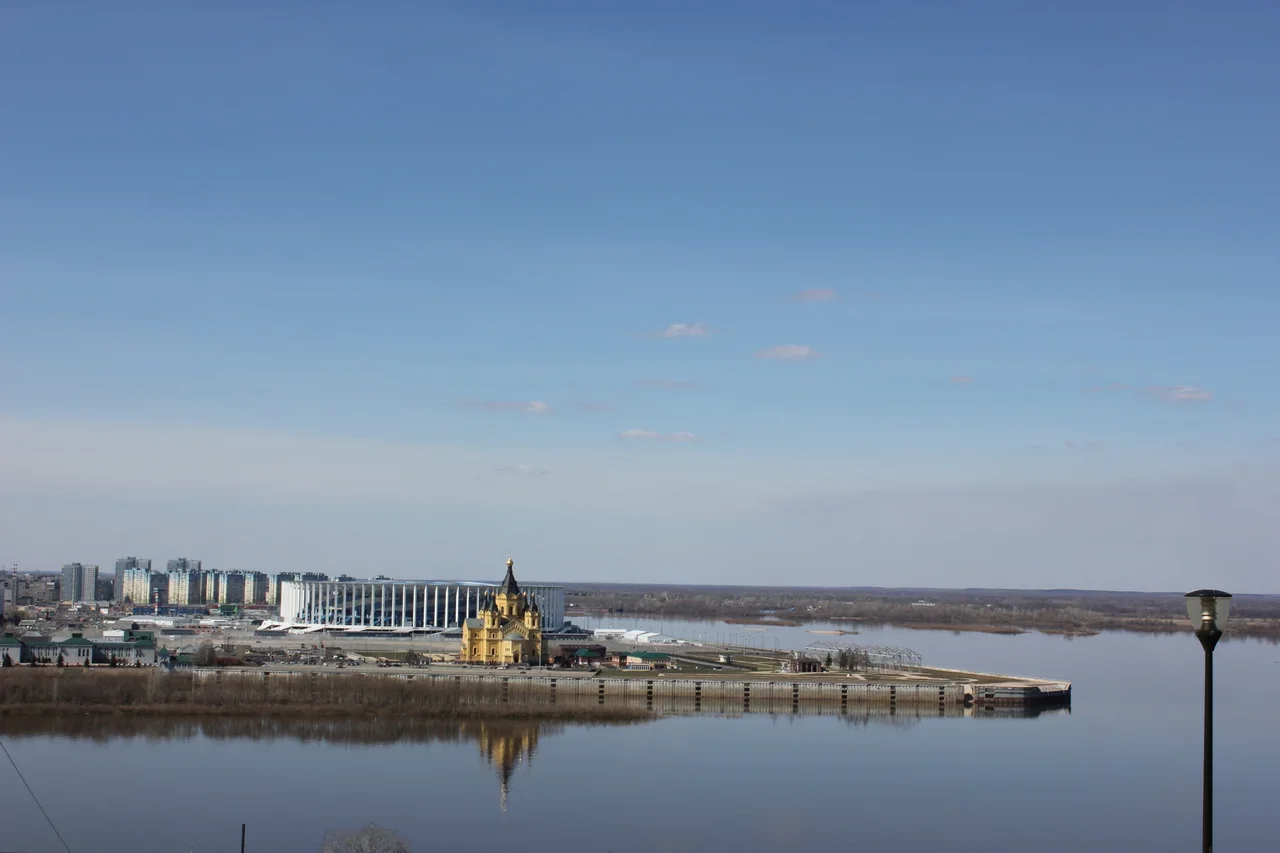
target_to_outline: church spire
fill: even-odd
[[[506,562],[506,574],[498,590],[498,594],[514,596],[518,595],[520,591],[513,572],[513,559],[509,558]]]

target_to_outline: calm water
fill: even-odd
[[[1072,712],[1011,720],[941,719],[854,724],[832,717],[683,717],[629,725],[409,724],[391,721],[296,726],[245,721],[178,724],[150,721],[128,726],[89,719],[5,725],[5,741],[75,852],[235,851],[245,821],[251,851],[317,851],[326,828],[356,828],[368,821],[395,828],[414,849],[649,851],[903,850],[992,851],[1190,851],[1199,849],[1201,654],[1194,637],[1111,634],[1071,640],[1034,634],[1013,637],[884,629],[844,640],[912,647],[931,664],[1070,679],[1076,688]],[[1223,642],[1217,654],[1216,845],[1220,851],[1275,851],[1280,740],[1280,646],[1252,641]],[[0,764],[0,849],[51,852],[61,848],[10,768]],[[665,621],[665,632],[681,636],[735,632],[765,646],[801,647],[818,637],[801,628],[756,633],[732,626]]]

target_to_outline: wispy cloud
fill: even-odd
[[[636,385],[644,387],[658,388],[668,390],[694,390],[700,387],[698,383],[692,381],[678,380],[649,379],[647,380],[637,380]]]
[[[1041,442],[1025,444],[1026,449],[1038,452],[1045,452],[1061,448],[1068,451],[1096,451],[1105,448],[1104,442],[1098,441],[1084,441],[1068,440],[1057,443],[1047,443]]]
[[[620,434],[620,438],[635,440],[646,440],[672,442],[693,442],[698,440],[694,433],[685,431],[670,433],[660,433],[655,431],[639,429],[628,429]]]
[[[819,357],[817,351],[807,345],[795,344],[784,344],[765,349],[758,352],[756,356],[763,359],[788,360],[807,360]]]
[[[838,298],[836,293],[833,289],[817,288],[810,288],[795,294],[793,298],[797,301],[804,302],[818,302],[833,301]]]
[[[1209,400],[1213,397],[1208,390],[1193,385],[1179,385],[1175,386],[1152,389],[1152,393],[1169,402],[1179,403],[1188,402],[1204,402]]]
[[[518,476],[533,477],[544,477],[551,473],[546,469],[538,468],[522,463],[521,463],[501,467],[494,469],[495,471]]]
[[[1214,398],[1211,392],[1201,387],[1186,384],[1170,386],[1141,387],[1123,382],[1113,382],[1106,385],[1089,387],[1089,392],[1095,392],[1132,393],[1150,397],[1172,403],[1183,403],[1206,402]]]
[[[673,323],[660,333],[660,337],[667,338],[693,337],[706,335],[708,331],[703,321],[699,321],[691,324],[679,323]]]
[[[967,385],[972,384],[973,378],[966,375],[958,375],[951,378],[952,383],[960,385]]]
[[[531,414],[545,414],[551,411],[549,404],[541,401],[489,401],[461,400],[457,404],[463,408],[492,412],[524,413]]]

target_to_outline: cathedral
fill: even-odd
[[[481,602],[477,617],[463,621],[460,661],[493,665],[512,664],[540,665],[544,662],[544,649],[541,626],[541,617],[536,603],[520,590],[513,573],[513,560],[508,558],[506,574],[498,590]]]

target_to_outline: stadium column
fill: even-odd
[[[418,595],[417,587],[415,585],[412,595],[411,612],[410,625],[413,629],[417,627],[417,609],[416,607]]]
[[[439,594],[440,590],[438,585],[433,586],[433,602],[432,627],[439,627],[440,611],[440,598]]]

